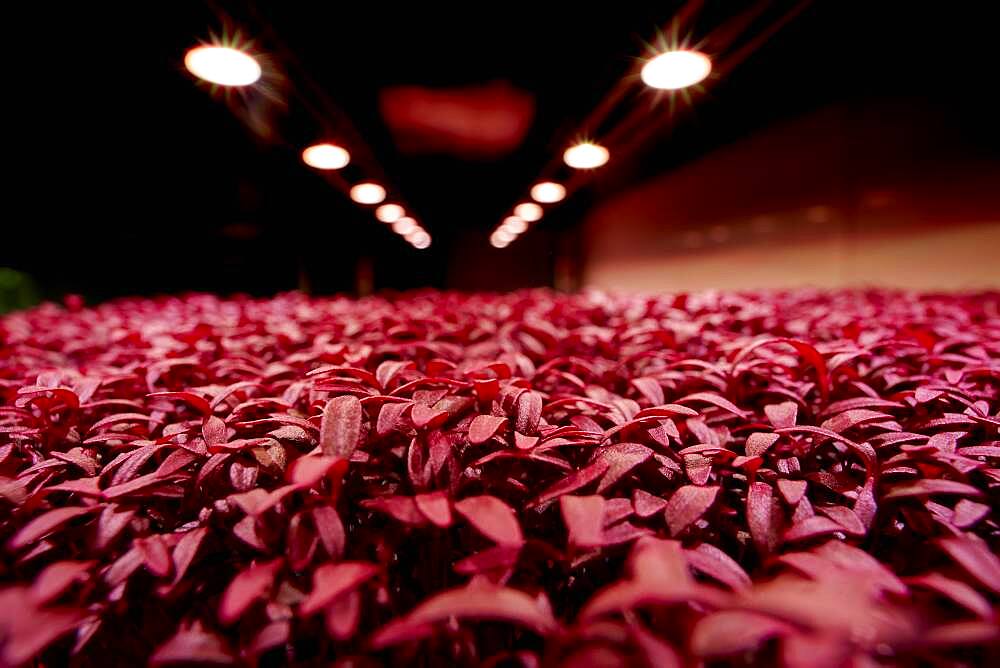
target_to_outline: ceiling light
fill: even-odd
[[[317,169],[324,170],[336,170],[345,167],[350,161],[350,156],[347,150],[337,145],[326,143],[321,143],[309,147],[304,150],[302,154],[302,158],[306,164]]]
[[[431,237],[426,231],[420,229],[406,236],[406,239],[414,246],[418,248],[425,248],[430,245]]]
[[[184,58],[185,67],[194,75],[209,82],[226,86],[246,86],[255,82],[261,77],[261,68],[257,61],[250,55],[243,51],[227,47],[215,46],[201,46],[189,50]]]
[[[392,230],[396,233],[404,236],[418,229],[418,225],[414,219],[410,217],[403,217],[392,223]]]
[[[517,216],[510,216],[505,219],[500,229],[505,229],[514,234],[520,234],[527,230],[528,226],[524,219]]]
[[[564,153],[564,160],[567,165],[576,169],[592,169],[597,168],[607,163],[609,156],[608,150],[603,146],[589,142],[582,142],[567,149]]]
[[[403,217],[405,213],[404,208],[396,204],[385,204],[378,207],[375,211],[375,215],[378,220],[384,223],[393,223]]]
[[[532,222],[538,221],[543,216],[543,209],[539,205],[532,202],[525,202],[516,206],[514,210],[514,214],[525,221]]]
[[[490,242],[493,247],[500,249],[505,248],[510,242],[508,239],[499,237],[496,231],[490,236]]]
[[[502,227],[493,232],[493,236],[502,241],[509,242],[513,241],[519,235],[509,230]]]
[[[641,78],[648,86],[659,89],[670,90],[681,89],[698,83],[707,77],[712,67],[710,59],[700,52],[685,50],[676,50],[663,53],[648,61],[643,67],[641,73]]]
[[[376,183],[367,182],[365,183],[360,183],[352,187],[350,191],[350,196],[352,200],[360,204],[369,205],[377,204],[383,201],[386,196],[386,192],[384,188]]]
[[[531,192],[531,196],[536,202],[545,203],[553,203],[561,201],[565,196],[566,192],[565,187],[558,183],[552,182],[540,182],[532,187]]]

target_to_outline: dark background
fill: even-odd
[[[768,34],[797,3],[716,0],[699,3],[471,3],[435,7],[428,3],[292,3],[134,3],[113,9],[37,7],[29,17],[10,22],[6,106],[16,117],[6,128],[10,192],[0,246],[0,265],[28,274],[45,298],[80,292],[90,302],[122,295],[206,291],[263,295],[298,288],[324,293],[358,290],[358,265],[369,266],[374,289],[442,288],[503,289],[536,285],[571,287],[581,258],[580,221],[602,199],[784,120],[836,103],[899,98],[942,110],[956,130],[955,150],[994,160],[999,154],[994,90],[998,80],[995,39],[983,3],[814,1],[772,34]],[[597,135],[612,134],[622,122],[651,129],[641,141],[612,147],[612,163],[592,176],[538,226],[502,252],[488,246],[489,232],[575,135],[588,114],[625,78],[627,87],[648,45],[684,6],[696,7],[681,33],[719,62],[744,48],[737,63],[689,98],[653,96],[635,80]],[[505,81],[534,95],[536,114],[524,142],[509,155],[487,160],[400,152],[377,109],[380,89],[400,83],[445,88]],[[350,125],[359,146],[348,145],[359,161],[343,175],[354,181],[377,171],[435,237],[430,250],[415,251],[298,158],[303,146]],[[263,98],[214,91],[196,81],[182,66],[187,48],[237,27],[280,75]],[[245,121],[250,107],[269,132],[253,132]],[[735,38],[724,31],[746,13],[752,17]]]

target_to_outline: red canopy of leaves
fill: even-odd
[[[224,300],[209,296],[120,301],[70,312],[49,304],[0,321],[0,664],[89,665],[197,664],[490,665],[687,665],[720,660],[762,665],[999,664],[1000,538],[1000,296],[992,294],[950,296],[868,292],[616,296],[529,291],[502,295],[413,294],[395,298]]]

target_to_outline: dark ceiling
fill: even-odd
[[[593,201],[769,124],[829,103],[883,96],[921,96],[933,104],[949,105],[986,151],[997,148],[988,88],[996,73],[984,22],[970,12],[976,3],[951,3],[937,10],[914,10],[914,3],[833,1],[809,2],[784,25],[780,21],[800,3],[710,0],[698,3],[464,3],[449,9],[425,3],[295,3],[132,3],[130,9],[66,15],[42,12],[21,24],[23,43],[8,62],[14,72],[7,103],[24,119],[7,130],[12,140],[31,144],[15,155],[15,186],[0,263],[30,273],[50,297],[72,290],[94,300],[124,294],[203,290],[267,294],[303,286],[323,293],[355,290],[359,258],[370,267],[375,289],[429,286],[476,289],[552,284],[556,256],[574,253],[576,222]],[[397,84],[449,88],[505,82],[534,96],[535,117],[522,144],[509,154],[487,160],[400,151],[378,110],[379,91]],[[503,252],[488,247],[489,232],[625,76],[626,93],[595,134],[602,136],[632,122],[634,141],[535,229]],[[346,136],[358,160],[348,178],[376,176],[377,169],[435,238],[427,251],[413,250],[298,159],[301,147],[332,132]],[[648,42],[683,8],[694,9],[680,34],[731,65],[691,98],[654,97],[631,79]],[[251,99],[214,92],[183,70],[186,49],[236,27],[279,75],[264,95]],[[239,112],[250,106],[271,133],[254,133]]]

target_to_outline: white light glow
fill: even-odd
[[[541,206],[532,202],[525,202],[516,206],[514,210],[514,214],[525,221],[532,222],[538,221],[543,216],[543,210]]]
[[[352,200],[360,204],[369,205],[377,204],[383,201],[386,196],[386,192],[384,188],[376,183],[367,182],[365,183],[360,183],[352,187],[350,191],[350,196]]]
[[[431,241],[430,235],[425,231],[421,229],[414,232],[406,236],[406,239],[415,247],[419,249],[425,248],[429,246]]]
[[[641,76],[644,83],[651,87],[666,90],[675,90],[685,88],[698,83],[706,78],[711,71],[712,66],[709,58],[700,52],[685,50],[666,51],[649,61],[642,67]]]
[[[505,219],[500,229],[505,229],[514,234],[520,234],[527,230],[528,226],[527,222],[523,219],[517,216],[510,216]]]
[[[243,51],[227,47],[215,46],[201,46],[189,50],[185,57],[185,67],[194,75],[209,82],[226,86],[244,86],[252,84],[261,77],[261,68],[257,61],[250,55]]]
[[[509,242],[513,241],[519,235],[503,227],[496,230],[493,234],[496,238],[502,241]]]
[[[405,213],[404,208],[396,204],[385,204],[378,207],[375,211],[375,215],[378,220],[384,223],[394,223],[404,216]]]
[[[609,159],[609,151],[603,146],[589,142],[584,142],[575,145],[567,149],[564,153],[564,160],[567,165],[576,169],[592,169],[597,168],[607,163]]]
[[[532,187],[531,192],[531,196],[536,202],[545,203],[553,203],[561,201],[565,197],[566,193],[565,187],[558,183],[552,182],[540,182]]]
[[[504,248],[510,243],[510,239],[505,236],[500,236],[497,231],[492,234],[490,238],[490,242],[493,247],[500,249]]]
[[[418,229],[419,227],[414,219],[410,217],[403,217],[392,223],[392,230],[396,233],[404,236]]]
[[[302,158],[306,164],[317,169],[324,170],[336,170],[345,167],[350,161],[350,156],[347,150],[337,145],[326,143],[311,146],[305,149],[302,154]]]

